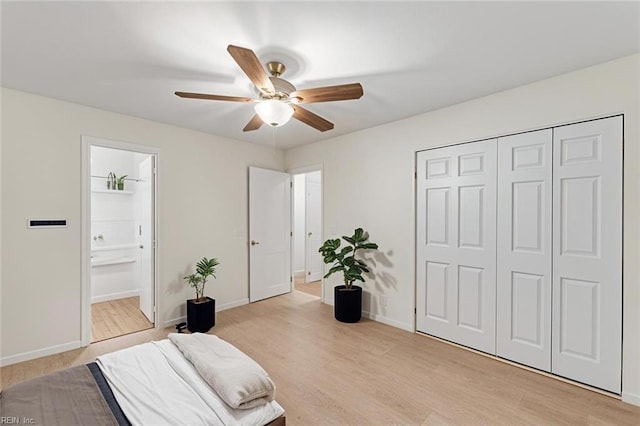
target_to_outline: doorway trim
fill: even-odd
[[[318,171],[321,173],[320,179],[321,191],[320,189],[321,217],[320,224],[322,239],[324,239],[324,168],[322,163],[293,168],[287,171],[291,175],[293,183],[293,176]],[[323,278],[321,278],[321,302],[326,304],[325,295],[325,283],[324,279],[325,269],[324,263],[322,266],[322,271]],[[291,276],[294,277],[294,239],[291,237]],[[294,218],[294,191],[291,191],[291,217]],[[295,287],[295,283],[292,282],[292,292]],[[305,264],[306,262],[306,244],[305,242]]]
[[[158,197],[158,190],[160,178],[160,148],[99,138],[82,134],[81,139],[81,277],[81,346],[85,347],[91,345],[91,266],[90,262],[91,256],[91,238],[90,225],[91,199],[90,154],[92,146],[109,148],[148,154],[155,157],[155,179],[153,207],[154,213],[154,228],[155,246],[153,250],[154,268],[154,302],[155,306],[154,315],[154,328],[160,328],[159,314],[160,310],[160,301],[158,288],[160,240],[158,230],[159,226]]]

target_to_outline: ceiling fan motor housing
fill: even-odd
[[[269,77],[269,78],[273,85],[275,90],[274,94],[265,96],[263,97],[270,99],[274,99],[283,100],[288,99],[289,95],[297,89],[292,84],[285,80],[277,77]]]

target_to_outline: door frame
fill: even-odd
[[[92,146],[108,148],[147,154],[155,157],[155,179],[153,191],[154,229],[155,245],[153,249],[154,273],[153,281],[154,289],[154,302],[155,306],[154,317],[154,328],[160,328],[159,314],[160,310],[160,300],[158,288],[160,239],[158,233],[159,226],[158,197],[159,193],[158,189],[160,178],[160,148],[99,138],[82,134],[81,139],[81,313],[81,346],[85,347],[91,345],[91,234],[90,218],[91,208],[91,178],[90,155]]]
[[[324,239],[324,168],[322,163],[293,168],[286,171],[292,176],[292,183],[294,175],[299,175],[317,171],[320,171],[320,184],[321,188],[320,193],[320,205],[321,203],[320,220],[321,240]],[[294,277],[294,242],[292,237],[291,242],[291,276]],[[321,280],[321,302],[326,303],[325,296],[325,286],[324,277]],[[294,218],[294,191],[291,191],[291,217]],[[307,248],[306,247],[307,240],[305,237],[305,271],[307,270],[306,261]],[[322,270],[322,275],[324,276],[325,266],[323,263]],[[295,287],[295,283],[292,283],[292,291]],[[305,203],[306,201],[306,193],[305,195]]]

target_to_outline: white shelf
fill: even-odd
[[[129,195],[134,193],[133,191],[123,190],[116,190],[98,189],[92,189],[91,192],[94,193],[105,193],[114,194]]]
[[[127,243],[129,244],[109,245],[99,246],[95,246],[91,248],[91,251],[106,251],[123,249],[134,248],[138,246],[138,244],[136,243]]]
[[[113,265],[130,263],[134,263],[137,260],[131,257],[123,256],[116,258],[91,258],[91,267],[97,267]]]

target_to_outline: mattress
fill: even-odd
[[[193,366],[169,339],[147,343],[100,356],[95,363],[74,367],[21,383],[3,390],[0,394],[0,409],[3,419],[16,419],[22,423],[57,425],[172,425],[265,425],[271,423],[284,424],[284,409],[275,401],[246,410],[236,410],[228,406],[204,380]]]
[[[182,425],[245,425],[250,426],[267,424],[284,413],[284,409],[275,401],[246,410],[236,410],[228,406],[205,381],[190,362],[186,360],[178,348],[169,339],[146,343],[98,357],[98,364],[125,415],[133,425],[153,424]]]

